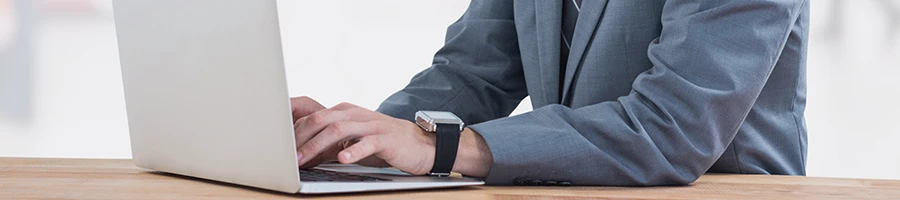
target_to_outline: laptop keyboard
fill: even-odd
[[[300,181],[317,181],[340,182],[358,182],[381,181],[391,181],[391,179],[387,179],[368,176],[339,172],[317,169],[300,169]]]

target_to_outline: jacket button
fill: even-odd
[[[572,184],[571,182],[565,181],[561,181],[563,182],[558,182],[558,185],[561,186],[571,186]]]
[[[547,181],[543,183],[545,184],[543,185],[552,186],[556,186],[558,183],[555,181]]]
[[[519,179],[515,179],[513,184],[516,185],[520,186],[528,184],[526,183],[528,182],[524,179],[520,179],[522,178]]]
[[[542,185],[543,183],[543,181],[539,180],[538,180],[534,179],[536,180],[531,180],[529,183],[529,185],[536,186]]]

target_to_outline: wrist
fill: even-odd
[[[465,128],[460,134],[459,146],[455,163],[452,171],[460,173],[467,176],[476,177],[486,177],[493,160],[491,152],[483,138],[483,137],[471,129]]]

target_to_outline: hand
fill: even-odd
[[[290,101],[292,112],[292,116],[294,123],[294,130],[298,130],[299,120],[309,115],[327,108],[318,102],[309,97],[305,96],[298,97],[292,98],[291,97]],[[296,139],[296,135],[297,131],[295,131],[295,142],[298,146],[295,148],[299,149],[299,145],[305,141],[300,141]]]
[[[299,119],[307,116],[315,112],[326,109],[323,105],[307,96],[303,96],[299,97],[291,98],[290,101],[292,112],[293,122],[297,122]]]
[[[328,109],[321,110],[299,119],[295,124],[295,133],[298,146],[298,157],[300,165],[305,168],[316,166],[321,163],[336,160],[344,164],[355,163],[367,166],[380,167],[393,167],[408,173],[416,175],[422,175],[430,171],[433,165],[435,146],[435,136],[431,133],[427,133],[419,127],[411,122],[395,118],[348,103],[343,103]]]

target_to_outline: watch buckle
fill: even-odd
[[[441,177],[447,177],[451,175],[452,174],[448,172],[446,173],[432,172],[428,172],[430,173],[427,173],[427,175]]]

